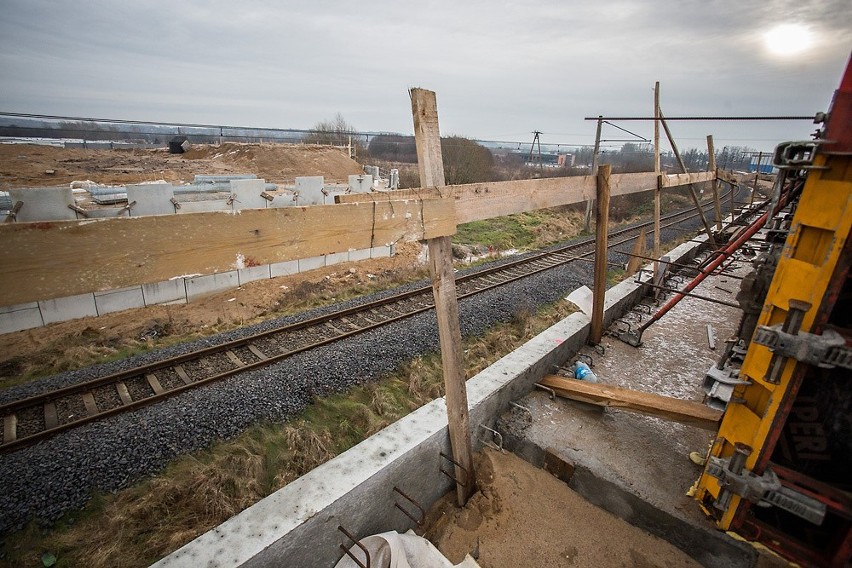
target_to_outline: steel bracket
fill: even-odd
[[[739,379],[739,369],[727,366],[720,370],[715,364],[707,372],[703,384],[703,389],[707,397],[706,404],[712,408],[723,410],[732,399],[733,393],[736,387],[740,385],[749,385],[750,381]]]
[[[781,143],[776,146],[773,158],[773,165],[778,168],[784,170],[799,170],[828,169],[823,166],[813,166],[813,159],[819,146],[827,141],[824,140],[810,140],[806,141],[790,141]]]
[[[819,525],[823,522],[827,509],[826,505],[817,500],[786,487],[782,486],[777,475],[769,468],[763,475],[759,476],[748,470],[742,469],[738,472],[731,470],[730,460],[711,456],[708,461],[705,472],[709,475],[719,480],[720,487],[731,493],[735,494],[748,501],[760,506],[775,506],[802,518],[814,524]]]
[[[753,342],[767,347],[774,353],[781,356],[793,358],[803,363],[823,368],[841,367],[852,370],[852,349],[846,346],[844,337],[835,331],[829,329],[824,331],[822,335],[800,332],[796,334],[782,332],[782,324],[773,326],[758,326],[754,336]]]

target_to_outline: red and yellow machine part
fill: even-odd
[[[852,391],[852,372],[843,368],[826,369],[802,363],[792,358],[779,360],[768,347],[751,341],[739,374],[749,384],[738,386],[725,413],[710,455],[719,458],[732,458],[739,447],[739,459],[744,459],[744,469],[760,477],[770,469],[783,485],[826,505],[825,519],[818,525],[773,507],[759,507],[720,486],[720,480],[706,472],[700,478],[696,497],[720,529],[736,531],[750,540],[756,540],[806,566],[848,566],[852,552]],[[801,331],[819,335],[829,328],[841,334],[849,346],[852,323],[852,289],[849,278],[852,249],[849,235],[852,224],[852,64],[850,60],[825,126],[825,143],[818,148],[797,204],[788,235],[757,326],[772,326],[785,323],[792,306],[801,317]]]

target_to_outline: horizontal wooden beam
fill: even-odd
[[[703,404],[646,392],[642,392],[600,383],[591,383],[574,379],[568,379],[554,375],[548,375],[538,383],[554,390],[557,395],[570,399],[597,405],[643,413],[664,419],[691,425],[717,432],[723,412],[709,408]]]
[[[455,204],[456,219],[459,224],[540,209],[580,203],[594,197],[596,190],[595,176],[577,176],[454,185],[437,188],[423,188],[336,196],[337,203],[359,203],[380,202],[395,199],[420,198],[437,198],[452,199]],[[611,197],[656,189],[656,175],[652,172],[641,173],[617,174],[611,176]],[[663,187],[672,187],[709,180],[714,178],[713,172],[702,172],[694,174],[678,174],[663,176]]]
[[[70,221],[0,224],[0,297],[4,306],[161,281],[188,274],[210,274],[247,266],[259,265],[454,234],[456,226],[452,202],[442,199],[409,200],[372,203],[246,210],[237,213],[219,212]]]

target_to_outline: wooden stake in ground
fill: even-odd
[[[749,206],[753,205],[755,199],[755,195],[757,191],[759,183],[760,169],[763,155],[762,152],[759,152],[758,157],[756,168],[755,176],[751,193],[749,202]]]
[[[660,84],[658,80],[655,84],[654,95],[654,171],[657,177],[657,181],[656,188],[654,192],[654,228],[653,257],[658,260],[661,254],[660,243],[661,190],[662,183],[661,178],[660,141]],[[655,275],[658,269],[658,262],[655,261],[654,265]]]
[[[451,237],[447,236],[427,240],[428,252],[438,326],[445,385],[449,435],[454,460],[458,464],[455,468],[457,499],[459,506],[464,506],[470,496],[474,483],[474,476],[468,408],[462,352],[458,305],[452,261]],[[422,187],[443,187],[445,183],[435,91],[421,89],[410,89],[419,174]]]
[[[641,257],[644,256],[646,245],[646,230],[641,229],[634,244],[632,251],[632,255],[629,260],[625,272],[627,276],[631,276],[639,270],[643,260]]]
[[[607,272],[608,217],[609,207],[611,165],[607,164],[599,167],[597,177],[597,188],[596,237],[594,276],[593,305],[589,341],[593,345],[599,344],[603,333],[603,319]]]
[[[718,191],[718,174],[716,166],[713,137],[712,135],[707,135],[708,159],[708,171],[714,172],[716,176],[712,181],[712,191],[714,202],[714,211],[717,231],[722,231],[722,221],[721,208]]]
[[[658,109],[660,120],[679,165],[680,168],[683,173],[689,173],[680,154],[675,141],[670,131],[661,109]],[[715,241],[712,230],[705,216],[693,184],[689,184],[690,194],[697,209],[711,245],[715,246]]]
[[[593,176],[597,175],[602,123],[602,116],[599,116],[597,123],[595,143],[593,151],[592,163],[590,172]],[[593,196],[590,195],[586,203],[586,208],[584,220],[584,231],[589,231],[593,207]]]

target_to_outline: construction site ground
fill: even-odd
[[[614,408],[607,408],[551,396],[547,391],[535,390],[502,416],[497,428],[506,435],[506,445],[520,455],[530,454],[530,447],[550,451],[569,464],[569,485],[553,480],[535,482],[528,490],[516,490],[531,475],[525,462],[519,467],[516,460],[486,458],[484,486],[462,511],[445,501],[430,534],[439,548],[453,560],[479,544],[481,566],[510,566],[520,557],[528,566],[692,566],[698,556],[701,566],[741,565],[742,557],[756,554],[743,544],[716,530],[688,492],[703,470],[689,459],[690,452],[706,453],[714,434],[708,430]],[[580,351],[594,360],[592,369],[601,383],[698,402],[704,400],[703,378],[724,347],[724,340],[735,333],[741,313],[739,309],[688,297],[644,333],[638,349],[608,334],[600,342],[605,354],[588,345]],[[740,280],[724,276],[710,276],[694,292],[732,303]],[[657,535],[694,553],[684,560],[682,550],[669,551],[670,543],[645,544],[650,526]],[[760,549],[756,567],[788,566],[784,560]],[[605,520],[597,515],[602,511],[588,512],[583,498],[621,518]],[[716,351],[709,348],[706,325],[712,325],[716,336]],[[623,520],[638,526],[630,527],[640,536],[622,537]],[[523,522],[507,520],[507,511],[522,511]],[[630,312],[623,319],[632,322],[635,330],[641,314]],[[743,275],[751,267],[746,259],[733,274]],[[523,530],[524,539],[514,539],[514,530]],[[609,331],[624,330],[625,326],[616,322]],[[583,496],[568,495],[572,488]],[[570,375],[564,367],[559,374]],[[576,499],[582,504],[568,506]]]

